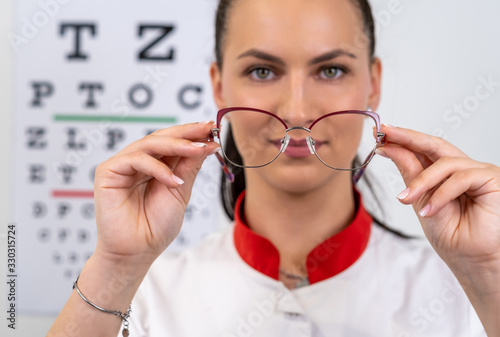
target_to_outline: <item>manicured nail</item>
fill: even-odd
[[[211,120],[208,120],[204,121],[198,123],[200,124],[210,124],[213,123],[211,124],[215,123]]]
[[[419,213],[419,214],[421,217],[425,217],[429,214],[431,207],[430,203],[429,205],[428,203]]]
[[[390,158],[384,150],[380,148],[377,148],[375,152],[376,154],[381,156],[385,158],[389,158],[390,160]]]
[[[221,150],[220,147],[218,147],[212,150],[208,153],[209,157],[211,155],[213,155]]]
[[[207,144],[198,142],[194,142],[190,144],[194,145],[193,146],[201,148],[207,147]]]
[[[177,176],[173,174],[172,175],[171,177],[173,181],[180,185],[183,185],[184,183],[184,181],[180,178]]]
[[[384,123],[381,125],[383,125],[389,128],[395,128],[393,125]]]
[[[400,193],[397,197],[397,199],[402,200],[406,199],[410,193],[410,189],[408,188],[406,189]]]

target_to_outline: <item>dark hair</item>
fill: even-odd
[[[235,176],[233,184],[227,180],[225,174],[222,172],[221,185],[221,196],[224,209],[230,219],[234,221],[234,209],[237,198],[245,189],[245,178],[244,169],[231,165],[228,161],[227,166]],[[227,28],[227,18],[236,0],[220,0],[216,16],[215,51],[216,57],[216,61],[220,71],[222,71],[223,55],[222,50]],[[369,44],[368,48],[370,59],[373,60],[375,51],[375,26],[370,4],[367,0],[350,0],[360,11],[363,22],[363,30],[368,40]],[[226,131],[228,135],[228,139],[223,152],[231,155],[235,162],[242,162],[242,158],[237,149],[234,140],[230,125]],[[375,192],[374,182],[370,178],[368,172],[364,172],[364,184],[371,195],[377,209],[380,210],[380,216],[383,216],[383,208],[379,198]],[[373,221],[381,227],[403,238],[411,238],[411,237],[389,227],[372,214]],[[360,162],[357,155],[352,165],[359,166]]]

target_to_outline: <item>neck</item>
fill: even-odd
[[[341,231],[352,221],[355,213],[355,205],[352,187],[349,174],[338,174],[329,182],[316,189],[303,193],[293,193],[272,187],[267,184],[246,184],[252,188],[247,188],[244,207],[245,216],[248,226],[255,232],[271,241],[280,254],[280,267],[285,271],[299,275],[307,275],[306,266],[306,258],[310,251],[323,241]]]

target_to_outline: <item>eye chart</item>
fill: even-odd
[[[21,0],[17,2],[16,25],[8,38],[15,50],[14,151],[13,211],[18,233],[18,307],[21,312],[57,313],[70,295],[72,283],[95,247],[96,237],[93,197],[93,179],[96,166],[130,143],[158,129],[178,124],[215,118],[216,110],[212,99],[209,78],[209,65],[213,58],[213,21],[216,2],[197,0],[102,1],[92,0]],[[196,182],[181,234],[169,249],[179,250],[197,243],[206,235],[220,227],[220,209],[218,203],[219,169],[215,158],[208,158]]]

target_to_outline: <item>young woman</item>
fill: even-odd
[[[376,111],[380,96],[381,61],[374,57],[373,21],[368,3],[361,0],[221,0],[217,17],[216,60],[211,69],[215,101],[220,108],[241,107],[211,122],[176,126],[156,132],[132,144],[99,166],[94,179],[98,241],[94,255],[86,262],[73,293],[48,334],[55,336],[112,336],[118,333],[122,319],[102,310],[126,312],[133,301],[130,328],[131,336],[485,336],[499,336],[500,272],[500,168],[473,160],[446,141],[407,129],[385,126],[374,132],[378,154],[391,159],[397,165],[408,188],[398,196],[402,203],[412,205],[435,252],[373,223],[354,187],[351,171],[341,170],[360,166],[355,160],[365,121],[377,120],[369,110]],[[174,256],[157,258],[178,235],[195,177],[206,157],[219,151],[219,144],[210,140],[213,133],[226,146],[226,160],[236,175],[236,182],[228,185],[227,208],[236,220],[233,227],[206,240],[199,247]],[[352,113],[329,114],[340,110]]]

